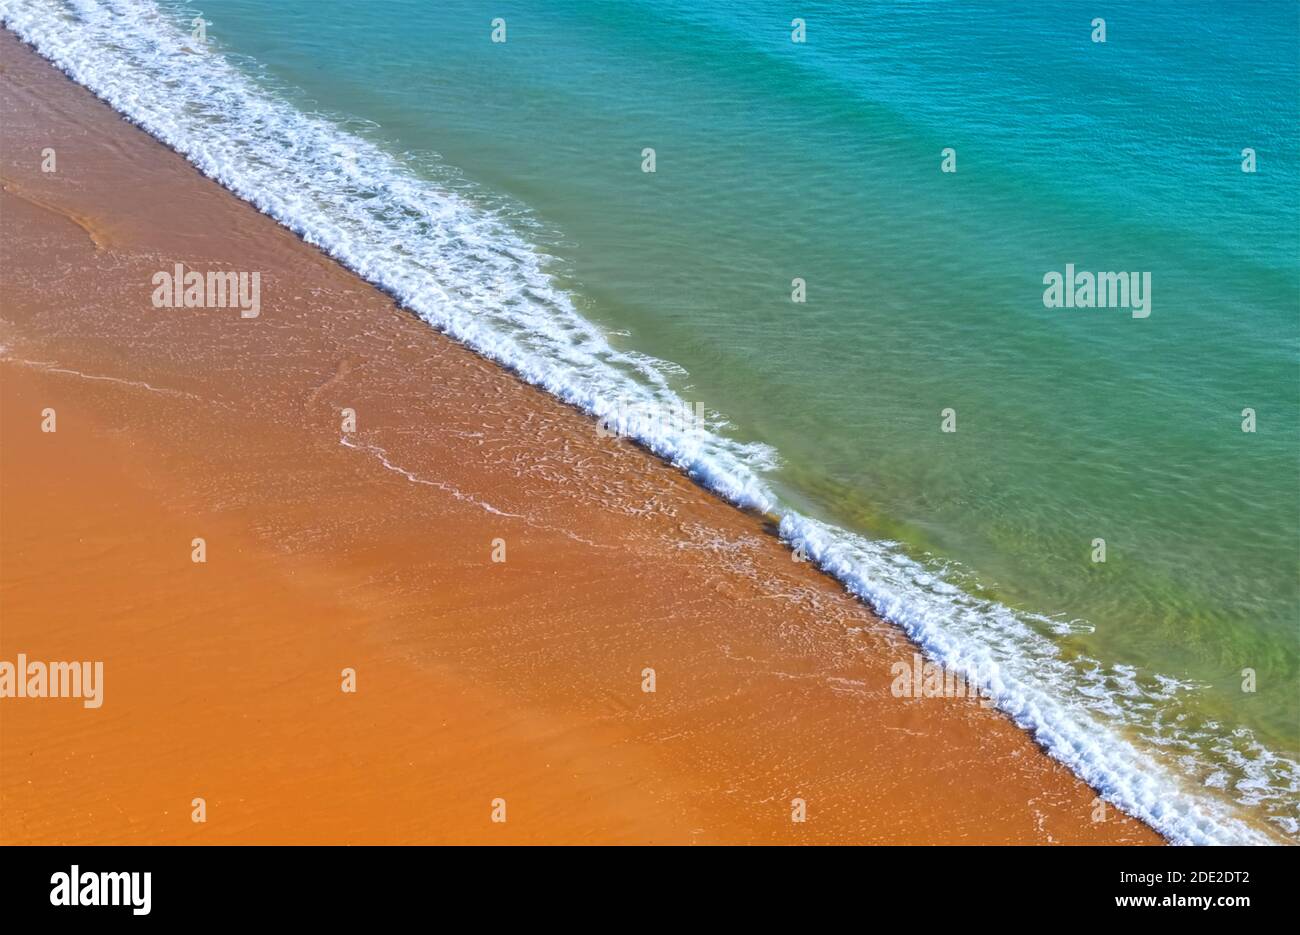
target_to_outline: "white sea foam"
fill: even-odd
[[[179,22],[145,0],[0,0],[0,19],[33,47],[136,124],[187,157],[200,170],[393,296],[432,325],[599,419],[632,405],[678,410],[685,404],[670,389],[671,365],[614,349],[546,274],[547,257],[521,237],[503,217],[424,179],[401,161],[333,120],[300,112],[214,51],[195,54]],[[1219,792],[1227,791],[1243,804],[1272,806],[1268,813],[1283,836],[1297,832],[1283,808],[1294,796],[1300,769],[1237,732],[1232,738],[1181,735],[1156,713],[1189,687],[1086,660],[1066,660],[1048,636],[1060,622],[1035,618],[968,595],[888,543],[870,541],[784,508],[761,478],[776,460],[769,447],[742,444],[720,433],[678,429],[669,421],[640,423],[640,442],[731,502],[780,516],[780,535],[915,639],[931,657],[968,677],[996,671],[989,689],[998,704],[1046,749],[1120,808],[1148,823],[1176,843],[1265,842],[1276,838],[1247,822]],[[1188,747],[1215,751],[1215,762],[1156,755],[1163,745]]]

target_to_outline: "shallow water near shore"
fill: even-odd
[[[1133,785],[1155,762],[1188,794],[1254,827],[1295,835],[1300,519],[1297,412],[1297,37],[1294,16],[1230,7],[1201,22],[1171,4],[1118,7],[1106,45],[1090,44],[1086,20],[1063,3],[1019,11],[1012,31],[996,4],[883,5],[848,19],[827,4],[808,8],[809,43],[793,45],[779,6],[550,4],[545,11],[505,5],[509,41],[492,45],[489,25],[471,5],[228,3],[204,6],[212,48],[280,109],[208,87],[187,100],[178,55],[160,41],[129,60],[174,82],[173,109],[146,115],[204,156],[222,155],[200,125],[238,104],[243,119],[218,124],[267,160],[263,179],[222,178],[399,295],[436,323],[570,400],[593,409],[616,395],[701,401],[715,417],[709,446],[686,452],[665,437],[657,446],[734,500],[786,513],[785,533],[939,656],[960,667],[999,666],[1002,704],[1084,777],[1134,809],[1163,795]],[[1070,263],[1086,269],[1153,271],[1152,314],[1042,307],[1042,275]],[[85,3],[30,6],[93,27],[60,53],[83,62],[90,87],[102,11],[130,14],[171,41],[188,34],[189,6]],[[255,134],[292,131],[293,114],[320,114],[290,145],[341,202],[255,191],[285,168]],[[413,205],[440,191],[439,215],[458,224],[403,226],[403,207],[363,218],[360,203],[390,196],[408,184]],[[1140,758],[1130,774],[1082,741],[1097,722],[1131,743]],[[1227,818],[1204,829],[1189,818],[1161,829],[1190,839],[1239,837]],[[446,319],[418,304],[426,286],[402,265],[412,260],[443,287]],[[1261,172],[1240,172],[1241,147],[1259,151]],[[958,151],[956,175],[937,171],[944,146]],[[807,280],[808,303],[790,303],[791,278]],[[656,147],[656,173],[640,172],[642,147]],[[1258,432],[1240,431],[1244,407],[1258,412]],[[1240,691],[1245,667],[1256,670],[1260,691]],[[1104,566],[1089,560],[1097,536],[1108,543]],[[939,431],[944,408],[956,410],[957,432]],[[393,243],[364,242],[389,226]]]

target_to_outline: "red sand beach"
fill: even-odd
[[[0,843],[1160,843],[1153,831],[1109,808],[1095,821],[1095,794],[1000,713],[963,699],[893,697],[890,667],[915,652],[906,637],[782,547],[760,518],[732,509],[629,442],[600,436],[595,423],[433,331],[386,297],[208,179],[4,33],[0,39],[0,625],[0,659],[102,660],[102,706],[90,709],[74,698],[0,700]],[[259,270],[261,314],[244,319],[236,308],[154,308],[152,276],[179,263],[192,270]],[[58,171],[41,172],[41,151],[56,149]],[[193,539],[205,540],[206,562],[192,561]],[[196,797],[205,800],[206,822],[191,820]],[[355,671],[356,692],[343,692],[344,669]],[[56,431],[41,431],[47,408],[56,412]],[[356,412],[356,431],[343,431],[344,409]]]

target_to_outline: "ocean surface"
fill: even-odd
[[[3,21],[71,75],[220,182],[391,293],[434,326],[633,435],[730,501],[779,516],[782,537],[911,634],[935,658],[984,682],[1010,716],[1111,801],[1179,843],[1300,841],[1300,9],[1293,2],[1002,2],[971,0],[851,3],[712,0],[633,2],[235,0],[0,0]],[[1150,272],[1149,317],[1120,308],[1045,308],[1044,274],[1076,270]],[[1092,42],[1094,16],[1106,19],[1106,43]],[[791,41],[793,16],[805,20],[806,42]],[[956,172],[941,172],[945,148],[955,150]],[[1244,148],[1255,150],[1256,172],[1242,172]]]

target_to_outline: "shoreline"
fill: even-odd
[[[50,643],[94,647],[106,668],[104,714],[113,712],[115,678],[130,717],[96,733],[70,708],[3,701],[4,761],[0,779],[3,841],[271,841],[960,842],[1160,843],[1154,831],[1111,808],[1108,821],[1092,821],[1094,793],[999,712],[945,699],[893,699],[889,664],[912,657],[913,644],[815,569],[793,562],[760,518],[734,509],[627,440],[599,438],[594,421],[439,334],[130,124],[4,32],[0,103],[9,131],[3,155],[4,309],[3,628],[0,657],[81,658]],[[261,271],[261,316],[241,321],[238,309],[154,309],[149,277],[179,261],[189,268]],[[212,578],[196,587],[189,555],[195,524],[208,530]],[[203,826],[187,821],[196,788],[218,789],[222,805]],[[33,416],[47,405],[59,410],[59,431],[43,437]],[[59,152],[59,172],[42,175],[37,155],[45,144]],[[500,794],[510,803],[505,825],[489,821],[489,803]],[[356,669],[359,691],[339,692],[339,668]],[[94,759],[94,787],[66,777]],[[807,801],[808,821],[791,822],[792,799]],[[356,412],[356,432],[339,429],[343,409]],[[94,499],[98,484],[120,496],[119,505]],[[657,691],[641,691],[645,668],[655,668]],[[75,817],[88,810],[102,817],[79,831]],[[27,767],[13,768],[11,748],[28,753]],[[166,547],[144,530],[172,531]],[[106,610],[115,629],[95,634]],[[237,750],[248,772],[222,758]],[[50,748],[72,735],[76,751]],[[250,771],[265,780],[250,796]],[[507,560],[491,561],[499,538]]]

